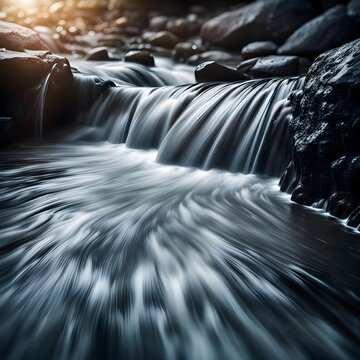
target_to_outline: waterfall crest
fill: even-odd
[[[300,89],[304,81],[303,77],[290,79],[266,79],[229,84],[199,84],[153,88],[120,86],[110,89],[93,104],[83,118],[87,127],[80,134],[97,141],[108,141],[112,143],[125,143],[129,148],[148,149],[159,149],[157,158],[159,162],[176,164],[204,169],[218,168],[234,172],[257,173],[275,176],[280,176],[288,161],[287,124],[287,117],[289,113],[286,100],[292,91]]]

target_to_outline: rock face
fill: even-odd
[[[360,35],[359,26],[353,18],[348,15],[346,7],[341,4],[330,9],[320,16],[307,23],[300,28],[292,35],[288,39],[278,50],[278,54],[283,54],[307,56],[314,57],[326,51],[353,40]]]
[[[16,24],[0,21],[0,48],[4,48],[9,50],[18,51],[24,51],[25,49],[34,50],[48,50],[47,46],[43,42],[39,36],[36,32],[32,30]]]
[[[256,58],[245,61],[238,66],[237,70],[246,74],[251,78],[278,77],[297,76],[306,73],[310,66],[310,62],[306,59],[295,56],[281,56],[276,55],[259,58]]]
[[[295,180],[290,188],[295,188],[292,195],[292,199],[300,204],[311,205],[318,202],[327,204],[327,210],[332,214],[341,218],[350,217],[349,224],[353,226],[358,226],[360,222],[360,142],[360,40],[356,40],[341,47],[330,51],[318,57],[312,66],[306,78],[304,89],[293,96],[293,118],[289,125],[289,133],[292,144],[293,160],[293,166],[295,173]],[[289,169],[283,179],[283,189],[289,185]]]
[[[259,41],[272,41],[278,44],[283,42],[297,29],[306,22],[316,16],[315,10],[309,1],[305,0],[259,0],[237,10],[226,12],[206,22],[201,29],[201,35],[203,40],[213,45],[231,49],[240,49],[244,46],[252,42]]]

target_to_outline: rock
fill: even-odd
[[[244,59],[248,59],[257,57],[261,57],[276,54],[278,47],[274,42],[268,41],[260,41],[258,42],[254,42],[247,45],[242,49],[241,54],[244,58]]]
[[[175,46],[179,41],[178,37],[170,32],[168,31],[162,31],[156,33],[149,38],[149,43],[154,46],[169,49],[173,49]]]
[[[295,56],[283,56],[275,55],[261,58],[257,58],[248,60],[240,64],[237,68],[238,71],[245,73],[252,78],[277,77],[297,76],[306,73],[311,64],[307,59],[302,58]]]
[[[149,28],[154,31],[162,31],[166,29],[167,24],[171,18],[167,16],[156,16],[152,18],[151,17],[149,24]]]
[[[227,63],[237,63],[242,60],[243,60],[241,56],[238,54],[231,53],[223,51],[213,50],[209,51],[193,55],[189,58],[188,57],[187,63],[191,65],[198,65],[204,62],[209,61],[213,61]]]
[[[3,96],[10,97],[31,87],[38,85],[43,78],[49,73],[54,65],[57,64],[57,71],[62,73],[62,76],[67,77],[72,77],[70,65],[66,59],[56,55],[52,55],[48,52],[39,52],[29,53],[0,50],[0,76],[2,85],[0,87],[0,92]],[[13,80],[16,76],[16,81]]]
[[[271,41],[280,44],[297,29],[306,22],[316,16],[315,10],[309,1],[303,0],[259,0],[233,11],[226,12],[206,22],[201,29],[201,35],[204,41],[220,47],[239,50],[244,46],[252,42],[261,41]]]
[[[166,26],[166,29],[180,38],[183,39],[187,38],[190,34],[190,30],[189,25],[186,19],[178,18],[179,19],[175,19],[169,20]]]
[[[347,14],[351,17],[355,19],[359,24],[360,22],[360,1],[358,0],[351,0],[347,6]]]
[[[278,50],[279,54],[299,55],[304,56],[314,57],[322,53],[352,40],[359,36],[359,28],[354,19],[347,15],[346,11],[346,7],[342,5],[337,6],[332,8],[304,25],[292,34],[288,39]]]
[[[235,69],[231,68],[221,65],[214,61],[210,61],[199,65],[195,71],[195,77],[197,82],[233,82],[247,79]]]
[[[72,101],[71,91],[73,82],[73,78],[70,66],[66,59],[46,52],[34,51],[30,53],[8,51],[2,50],[0,53],[0,76],[2,80],[0,87],[0,116],[2,120],[0,132],[0,145],[16,140],[22,137],[33,137],[36,123],[36,115],[39,109],[39,96],[45,96],[45,100],[42,109],[44,116],[43,129],[47,129],[55,125],[60,118],[63,124],[64,120],[69,118],[66,113]],[[47,80],[47,88],[45,93],[42,93],[43,85],[45,80]]]
[[[360,132],[360,40],[356,40],[341,47],[327,52],[318,57],[308,72],[303,90],[296,93],[291,100],[293,108],[293,117],[289,125],[289,131],[292,148],[295,179],[292,187],[296,187],[292,195],[293,200],[302,204],[311,205],[322,200],[328,201],[328,210],[331,214],[343,218],[350,216],[352,226],[359,226],[359,214],[353,216],[352,212],[359,211],[360,199],[360,148],[359,144]]]
[[[19,25],[3,21],[0,21],[0,48],[3,48],[14,51],[24,51],[25,49],[38,50],[49,50],[47,46],[43,42],[39,36],[36,32],[32,30]]]
[[[178,43],[172,53],[172,55],[175,60],[184,61],[190,57],[201,52],[203,49],[197,45],[192,43],[188,43],[184,42],[185,43]]]
[[[109,56],[108,51],[106,47],[99,47],[91,50],[90,51],[87,55],[86,58],[86,60],[91,61],[107,61],[111,59]]]
[[[156,65],[155,64],[154,57],[146,51],[140,51],[132,50],[134,51],[129,51],[125,56],[125,61],[128,62],[132,62],[140,64],[151,67]]]

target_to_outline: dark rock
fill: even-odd
[[[276,54],[278,47],[274,42],[268,41],[260,41],[258,42],[254,42],[247,45],[242,49],[241,54],[244,58],[244,59],[248,59],[257,57],[261,57]]]
[[[360,105],[360,40],[356,40],[341,47],[327,52],[318,57],[308,72],[303,90],[292,96],[293,117],[289,125],[289,132],[293,155],[293,162],[295,173],[295,189],[292,195],[293,200],[302,204],[309,205],[324,200],[329,201],[328,209],[334,216],[345,217],[350,216],[352,227],[360,224],[353,219],[359,219],[358,215],[351,215],[360,206]]]
[[[128,62],[133,62],[147,66],[155,66],[155,64],[154,57],[146,51],[134,51],[136,50],[128,52],[125,56],[125,61]]]
[[[201,52],[203,49],[197,45],[192,43],[188,43],[184,42],[185,43],[178,43],[172,53],[172,55],[175,60],[184,61],[190,57]]]
[[[65,113],[72,100],[70,95],[73,82],[73,78],[70,66],[66,59],[43,51],[32,51],[31,53],[7,51],[3,50],[0,53],[0,76],[2,80],[0,88],[0,117],[2,118],[1,131],[1,144],[7,143],[21,137],[34,135],[35,122],[40,104],[39,100],[41,96],[44,100],[44,104],[42,107],[42,113],[46,114],[43,129],[53,126],[60,117],[63,121],[68,118]],[[45,81],[46,79],[46,91],[43,93]]]
[[[91,61],[105,61],[110,60],[109,54],[107,48],[103,47],[100,47],[98,48],[93,49],[87,54],[86,59],[86,60]]]
[[[149,28],[154,31],[161,31],[166,29],[167,24],[171,18],[167,16],[156,16],[152,18],[151,17],[149,24]]]
[[[252,78],[275,77],[279,77],[296,76],[305,73],[310,66],[310,62],[306,59],[295,56],[281,56],[275,55],[261,58],[257,58],[248,60],[241,63],[237,68],[238,71],[248,74]]]
[[[3,48],[14,51],[24,51],[25,49],[38,50],[49,50],[36,32],[32,30],[16,24],[2,21],[0,21],[0,48]]]
[[[151,45],[168,49],[173,49],[175,46],[179,41],[178,37],[172,33],[168,31],[162,31],[152,35],[148,40]]]
[[[267,1],[263,0],[259,0],[248,5],[236,10],[224,13],[206,22],[201,29],[201,35],[204,40],[210,44],[226,48],[239,50],[244,46],[252,42],[259,41],[272,41],[280,45],[290,35],[303,24],[317,15],[312,5],[307,0],[271,0]]]
[[[347,14],[351,17],[355,19],[359,24],[360,22],[360,1],[358,0],[351,0],[347,6]]]
[[[342,5],[338,5],[304,25],[292,34],[288,39],[278,50],[279,54],[297,55],[314,57],[326,51],[350,41],[359,36],[359,30],[358,25],[346,12],[346,7]]]
[[[188,57],[187,63],[191,65],[198,65],[204,62],[209,61],[213,61],[225,63],[237,63],[243,59],[241,55],[236,54],[218,50],[210,50],[212,51],[208,51],[194,55],[189,58]]]
[[[166,26],[166,29],[180,38],[183,39],[187,38],[191,33],[189,25],[186,19],[178,18],[179,19],[175,19],[169,20]]]
[[[4,96],[11,96],[15,94],[26,90],[39,84],[42,79],[51,71],[52,67],[56,64],[59,72],[60,71],[67,77],[71,77],[71,69],[67,59],[45,52],[41,52],[29,53],[0,50],[0,76],[2,85],[0,88],[0,93]]]
[[[195,71],[195,75],[196,81],[201,82],[233,82],[243,80],[247,78],[235,69],[224,66],[217,63],[213,61],[209,61],[199,65]]]

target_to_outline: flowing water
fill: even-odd
[[[229,165],[235,162],[246,172],[258,172],[253,165],[265,143],[278,143],[267,151],[274,165],[260,172],[270,175],[278,165],[272,153],[286,149],[286,125],[279,125],[283,135],[279,140],[269,128],[273,122],[281,122],[287,119],[286,98],[291,90],[301,87],[301,80],[292,79],[230,85],[196,85],[155,89],[124,85],[107,90],[92,104],[81,100],[80,128],[91,127],[97,135],[84,140],[83,130],[71,132],[62,140],[22,145],[0,152],[0,353],[4,359],[279,359],[359,359],[360,321],[360,235],[322,212],[308,209],[291,203],[288,195],[278,192],[278,178],[240,173]],[[213,153],[230,159],[233,146],[220,150],[218,143],[231,140],[238,151],[231,161],[215,162]],[[173,155],[170,139],[178,154],[184,151],[184,161]],[[195,120],[207,110],[207,115],[198,125]],[[221,167],[231,171],[198,169],[194,166],[206,169]],[[176,163],[193,167],[162,164],[158,161]],[[127,121],[129,125],[126,137],[122,125]],[[236,108],[241,117],[231,117]],[[251,159],[242,157],[241,153],[252,154]],[[197,151],[203,160],[195,161]],[[244,107],[254,110],[251,116]]]

